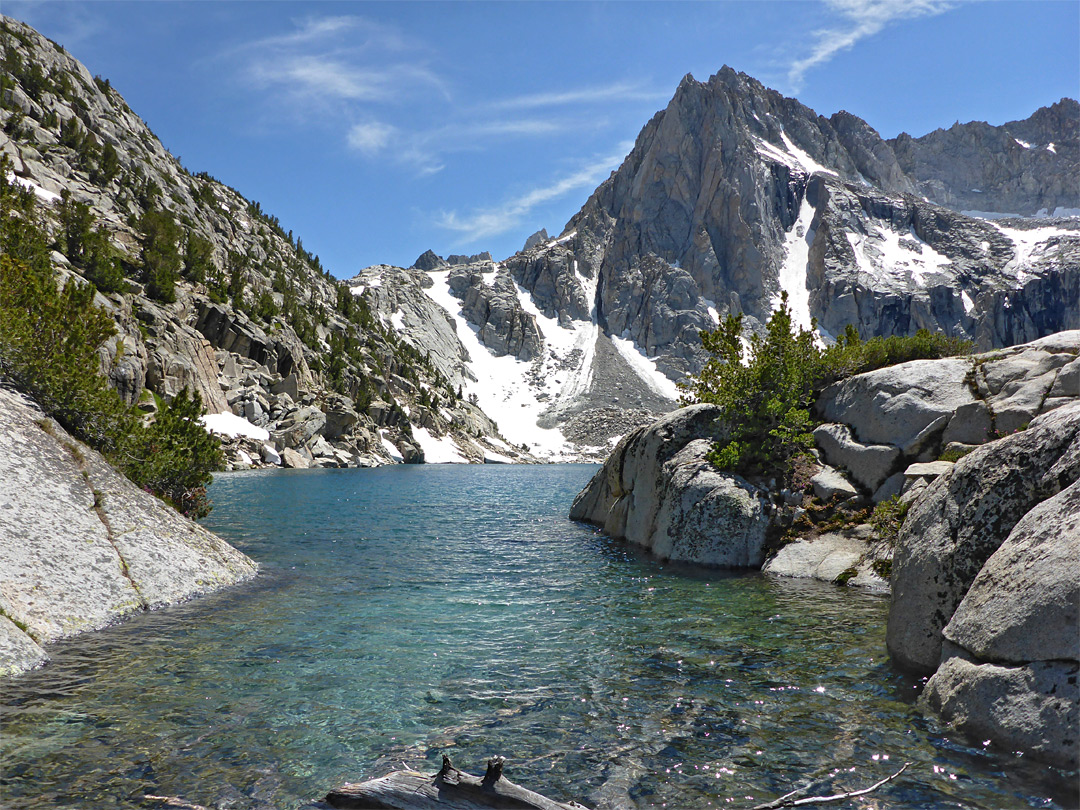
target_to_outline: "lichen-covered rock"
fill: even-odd
[[[1015,526],[1006,541],[985,563],[945,628],[940,666],[929,681],[922,699],[929,707],[966,732],[1000,741],[1013,750],[1021,748],[1063,767],[1076,768],[1080,759],[1080,736],[1078,732],[1080,644],[1080,480],[1028,512]]]
[[[0,627],[0,672],[13,673],[41,661],[34,646],[110,624],[129,614],[205,593],[252,576],[257,568],[252,561],[213,534],[175,512],[113,470],[100,455],[71,438],[28,399],[8,388],[0,388],[0,616],[10,620]]]
[[[971,661],[960,655],[950,655],[927,684],[921,700],[930,709],[943,715],[954,726],[975,739],[990,739],[1011,751],[1019,750],[1063,768],[1077,769],[1080,720],[1080,690],[1077,665],[1073,662],[1040,661],[1020,666],[1009,666]]]
[[[887,636],[891,657],[903,668],[930,675],[939,664],[943,631],[987,560],[997,551],[1014,527],[1029,511],[1080,478],[1080,401],[1038,417],[1027,430],[983,446],[959,460],[949,473],[936,479],[911,508],[898,539],[892,578],[893,594]]]
[[[877,502],[897,494],[903,480],[895,477],[915,463],[932,463],[949,444],[980,445],[1021,428],[1039,415],[1070,403],[1080,396],[1080,357],[1080,330],[1059,333],[1025,344],[974,356],[912,361],[853,376],[828,387],[816,401],[817,412],[832,423],[818,427],[814,439],[830,464],[846,468],[856,482]]]
[[[654,501],[657,481],[662,464],[693,440],[707,435],[720,415],[720,409],[710,405],[693,405],[670,414],[650,425],[640,427],[621,440],[603,466],[575,498],[570,511],[570,518],[596,524],[615,536],[625,536],[627,497],[632,494],[637,501],[646,498]],[[618,504],[619,510],[613,515]]]
[[[643,544],[657,557],[683,562],[722,567],[758,567],[763,563],[768,515],[764,493],[738,476],[720,472],[706,457],[712,443],[708,440],[699,439],[690,443],[665,464],[662,473],[667,483],[662,492],[651,538]]]
[[[1080,651],[1080,489],[1080,402],[1075,401],[1034,419],[1029,429],[975,449],[942,475],[916,499],[900,534],[893,564],[893,597],[886,640],[892,659],[905,668],[931,676],[922,697],[923,704],[966,733],[993,740],[1011,750],[1022,750],[1061,767],[1076,768],[1080,757],[1078,726]]]
[[[969,358],[948,358],[940,360],[917,360],[858,375],[832,385],[823,392],[817,403],[818,410],[828,422],[842,422],[851,426],[858,441],[868,444],[905,445],[941,416],[951,416],[957,409],[974,401],[976,397],[965,381],[973,366]]]
[[[1030,510],[1014,527],[1008,538],[983,566],[943,632],[945,638],[982,660],[1006,664],[1023,663],[1040,660],[1067,660],[1080,663],[1080,492],[1080,481]]]
[[[701,437],[712,434],[720,410],[708,404],[683,408],[624,438],[606,463],[574,501],[570,517],[599,525],[610,535],[644,547],[661,558],[721,567],[758,567],[762,562],[768,511],[763,492],[737,476],[719,472],[705,458],[711,442]]]

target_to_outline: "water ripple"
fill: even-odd
[[[259,578],[229,592],[139,617],[124,625],[56,646],[52,665],[5,685],[0,743],[0,798],[19,808],[128,807],[147,791],[238,810],[299,807],[339,782],[375,775],[403,761],[432,768],[443,751],[471,769],[496,752],[509,756],[511,778],[556,797],[634,803],[638,808],[743,806],[772,797],[813,776],[824,791],[851,790],[912,760],[911,774],[876,794],[879,807],[1069,807],[1076,799],[1069,776],[956,740],[912,707],[913,682],[892,671],[884,652],[885,600],[842,588],[662,564],[564,518],[569,502],[596,468],[572,465],[557,467],[418,467],[219,476],[210,526],[264,564]]]

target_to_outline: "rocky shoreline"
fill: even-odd
[[[722,567],[760,568],[771,575],[806,577],[893,592],[887,646],[897,667],[931,677],[921,703],[960,729],[1066,768],[1077,768],[1080,650],[1078,604],[1080,581],[1075,564],[1080,551],[1080,331],[1059,333],[1024,345],[964,358],[914,361],[849,378],[826,389],[816,406],[825,423],[815,433],[819,463],[801,491],[777,490],[774,482],[754,482],[715,469],[705,458],[714,437],[723,430],[714,405],[690,405],[626,436],[572,505],[569,517],[599,526],[607,534],[641,546],[662,559]],[[901,504],[911,509],[895,540],[867,521],[875,504]],[[815,512],[828,516],[816,526],[806,518]]]

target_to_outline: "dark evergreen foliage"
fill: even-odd
[[[915,336],[862,339],[850,324],[838,342],[824,350],[816,344],[812,331],[794,328],[786,293],[767,323],[764,335],[752,335],[744,352],[741,315],[729,315],[715,331],[701,333],[702,345],[711,356],[700,374],[685,385],[684,405],[699,401],[721,406],[724,437],[716,442],[709,458],[718,468],[756,476],[776,476],[786,482],[791,478],[794,459],[814,445],[812,431],[818,424],[811,413],[814,399],[825,386],[847,376],[914,359],[937,358],[970,352],[971,343],[921,330]]]

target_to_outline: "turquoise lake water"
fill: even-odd
[[[464,770],[481,773],[487,756],[505,755],[508,778],[558,799],[643,808],[748,808],[816,779],[816,794],[862,788],[911,761],[910,771],[853,807],[1069,808],[1077,804],[1075,777],[954,737],[912,705],[918,684],[892,670],[884,651],[887,599],[836,586],[665,566],[566,518],[572,498],[597,468],[593,466],[401,466],[373,469],[220,474],[211,490],[216,509],[205,523],[262,564],[261,576],[249,584],[53,647],[54,663],[1,686],[0,805],[12,808],[145,808],[144,794],[180,796],[204,806],[241,809],[301,807],[340,783],[375,776],[403,763],[434,771],[444,751]]]

